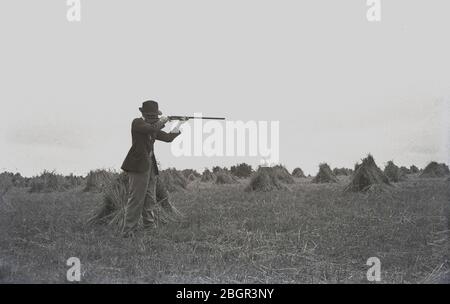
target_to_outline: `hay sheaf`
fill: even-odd
[[[29,182],[30,189],[29,190],[30,193],[39,192],[50,192],[63,191],[68,189],[69,185],[66,180],[64,176],[57,174],[53,171],[52,172],[44,170],[45,171],[38,176],[32,177]]]
[[[197,180],[197,176],[193,175],[195,174],[190,174],[187,178],[187,180],[191,182],[192,181],[193,181]]]
[[[410,173],[415,174],[420,172],[419,168],[417,166],[413,165],[411,165],[409,169],[410,171]]]
[[[347,191],[355,192],[362,191],[360,192],[368,191],[372,189],[382,190],[385,186],[389,186],[391,185],[387,176],[383,172],[376,164],[373,157],[369,154],[365,159],[363,159],[361,164],[354,165],[356,169],[349,184],[346,186],[344,191],[349,192]]]
[[[215,176],[214,173],[212,173],[209,169],[205,169],[202,174],[201,179],[202,182],[213,182],[215,180]]]
[[[344,168],[334,168],[333,171],[332,171],[335,176],[348,176],[352,174],[354,172],[350,169],[346,168],[342,167]]]
[[[216,177],[215,182],[217,184],[233,184],[238,183],[238,181],[237,177],[236,177],[229,172],[224,170],[220,170],[216,173],[215,174]]]
[[[312,182],[315,183],[335,183],[337,182],[337,178],[336,177],[333,173],[331,169],[328,164],[324,163],[323,163],[319,165],[319,171],[317,175],[313,178]]]
[[[259,167],[258,169],[252,176],[249,183],[245,189],[247,191],[261,191],[286,190],[290,189],[281,181],[279,173],[277,167]]]
[[[85,187],[83,191],[86,192],[101,192],[105,186],[105,182],[106,182],[118,176],[118,173],[112,171],[100,169],[96,169],[98,170],[91,170],[86,177],[86,183]]]
[[[410,169],[404,166],[402,166],[399,168],[401,173],[406,177],[406,175],[408,175],[412,173]]]
[[[188,181],[183,174],[183,173],[173,168],[169,169],[163,170],[160,173],[159,177],[166,188],[169,192],[179,191],[187,188],[188,182]]]
[[[254,172],[251,166],[245,163],[242,163],[235,166],[231,166],[230,171],[234,176],[241,178],[246,178],[250,177],[253,172]]]
[[[294,177],[299,178],[304,178],[306,177],[302,169],[298,167],[293,170],[291,175]]]
[[[82,176],[77,176],[72,173],[69,175],[64,177],[67,183],[72,187],[76,187],[82,185],[82,184],[84,180]]]
[[[88,224],[101,224],[113,226],[118,232],[122,229],[124,222],[126,206],[128,201],[129,187],[129,179],[127,173],[123,172],[119,176],[109,175],[103,175],[104,180],[103,182],[104,186],[102,191],[103,195],[103,199],[99,207],[93,211],[91,217],[87,220]],[[158,175],[156,185],[156,200],[157,202],[153,209],[153,212],[156,225],[168,223],[168,222],[180,220],[184,217],[173,205],[170,201],[168,190]]]
[[[294,184],[295,182],[294,178],[292,176],[289,172],[284,166],[280,165],[275,165],[277,166],[272,167],[277,177],[282,183],[289,184]]]
[[[6,172],[4,172],[0,174],[0,190],[1,188],[1,184],[7,181],[8,180],[12,182],[12,186],[17,187],[27,187],[29,178],[22,177],[20,173],[15,173],[4,171]]]
[[[387,165],[385,166],[384,173],[388,178],[390,182],[398,182],[406,179],[406,175],[399,167],[395,165],[393,161],[388,161]]]
[[[191,177],[189,176],[194,176],[196,178],[202,177],[200,176],[202,175],[195,170],[193,169],[185,169],[181,171],[185,178],[189,179]]]
[[[423,171],[420,175],[421,178],[432,178],[445,177],[445,176],[450,174],[450,171],[447,165],[443,163],[438,163],[434,161],[432,161],[425,167]]]
[[[13,187],[13,178],[9,173],[5,172],[4,172],[0,174],[0,203],[3,202],[3,198],[8,191]]]

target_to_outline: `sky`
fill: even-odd
[[[68,22],[66,16],[68,7],[65,1],[6,0],[0,3],[0,169],[32,176],[46,169],[64,173],[87,174],[91,169],[106,168],[118,170],[131,144],[130,127],[132,119],[140,116],[138,108],[145,99],[159,100],[161,110],[168,115],[190,115],[196,111],[205,115],[226,117],[228,121],[279,121],[280,162],[290,170],[298,166],[313,176],[317,171],[319,163],[326,162],[332,167],[351,167],[370,152],[381,168],[389,159],[400,165],[424,167],[431,160],[449,163],[450,130],[450,42],[448,38],[450,2],[437,0],[423,1],[413,0],[381,1],[381,22],[367,22],[367,1],[227,0],[155,1],[81,0],[81,22]],[[167,142],[156,146],[156,154],[162,168],[170,167],[203,169],[217,165],[228,166],[243,162],[259,165],[259,157],[208,157],[202,156],[174,157]]]

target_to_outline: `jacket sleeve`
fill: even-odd
[[[165,142],[172,142],[175,138],[181,134],[181,132],[175,133],[168,133],[163,131],[159,131],[156,136],[156,140],[164,141]]]
[[[136,131],[135,132],[148,134],[151,133],[155,133],[161,130],[164,126],[164,124],[161,124],[159,121],[153,124],[150,124],[141,119],[138,118],[133,121],[132,126],[132,131]]]

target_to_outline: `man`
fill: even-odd
[[[180,134],[179,127],[184,121],[182,121],[169,134],[161,130],[169,120],[166,116],[157,117],[163,113],[159,109],[157,102],[151,100],[143,102],[140,110],[143,117],[134,119],[131,127],[132,141],[132,145],[123,163],[121,168],[128,173],[129,179],[129,196],[126,207],[124,224],[123,229],[123,235],[126,237],[132,236],[138,225],[139,220],[142,214],[144,229],[154,228],[154,221],[152,209],[156,204],[156,177],[159,173],[154,152],[154,144],[155,140],[167,142],[171,142]]]

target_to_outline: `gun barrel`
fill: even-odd
[[[217,120],[225,120],[225,118],[221,117],[206,117],[200,116],[202,117],[194,116],[169,116],[167,117],[171,120],[179,120],[184,118],[187,119],[200,119]]]

